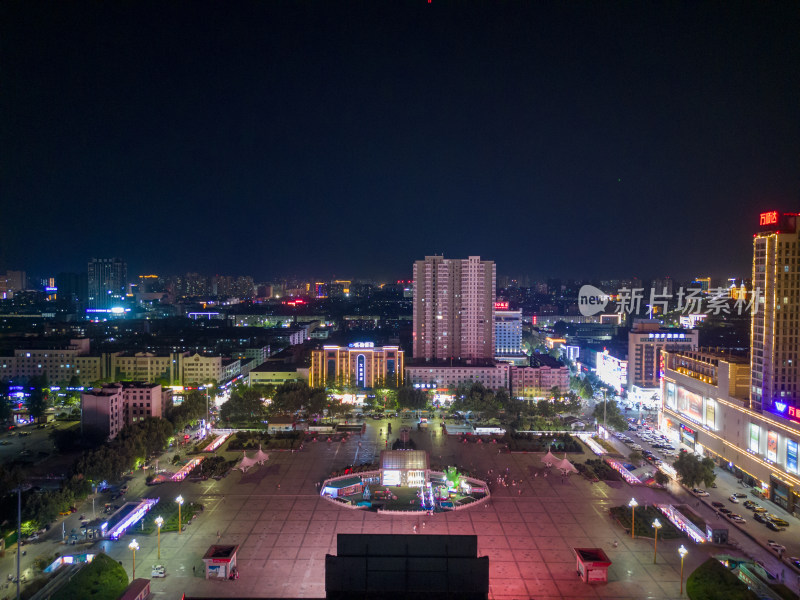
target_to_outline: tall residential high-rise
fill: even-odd
[[[482,261],[479,256],[471,256],[466,259],[446,259],[441,256],[428,256],[423,260],[416,261],[413,266],[413,355],[415,359],[428,361],[445,360],[493,360],[495,351],[494,324],[493,314],[496,289],[496,267],[493,261]]]
[[[107,310],[118,304],[127,292],[127,264],[123,260],[116,258],[98,259],[93,257],[88,264],[88,309]]]
[[[798,407],[798,387],[800,383],[800,375],[798,345],[798,332],[800,325],[800,238],[798,232],[797,213],[781,213],[774,211],[760,214],[760,229],[753,239],[753,257],[752,286],[757,302],[752,311],[751,326],[751,407],[758,411],[764,410],[782,412],[787,406]],[[782,404],[783,410],[776,410],[775,402]]]

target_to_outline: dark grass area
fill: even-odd
[[[753,592],[730,571],[714,558],[710,558],[688,576],[686,584],[686,592],[690,600],[757,600],[758,596]]]
[[[663,513],[652,507],[645,508],[639,505],[635,510],[635,537],[655,538],[655,530],[652,526],[653,522],[657,517],[662,526],[658,534],[659,539],[677,539],[686,536],[672,524]],[[632,516],[631,508],[627,506],[617,506],[610,509],[611,514],[625,529],[629,536],[630,531]]]
[[[52,596],[52,600],[74,600],[78,599],[105,600],[116,600],[124,591],[128,584],[128,577],[124,569],[121,565],[104,554],[98,554],[91,563],[83,567],[68,583]]]

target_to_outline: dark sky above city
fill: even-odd
[[[128,260],[130,272],[252,274],[258,281],[281,276],[409,277],[413,260],[435,253],[454,258],[477,254],[496,261],[501,274],[541,277],[591,277],[681,275],[749,276],[752,235],[762,210],[800,211],[800,2],[713,3],[444,1],[268,2],[122,2],[80,3],[4,2],[0,7],[0,267],[42,274],[85,270],[87,258],[118,256]]]

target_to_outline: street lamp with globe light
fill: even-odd
[[[632,518],[631,535],[632,539],[634,538],[635,520],[635,509],[638,505],[638,502],[634,499],[636,498],[632,498],[628,504],[632,509]]]
[[[135,560],[136,552],[139,548],[138,542],[134,539],[129,543],[128,548],[132,551],[133,555],[133,571],[132,569],[133,574],[132,579],[135,579],[135,567],[136,565]]]
[[[182,526],[181,517],[181,508],[184,501],[183,497],[180,494],[175,500],[178,505],[179,515],[178,526],[178,530],[179,536],[181,533]]]
[[[680,583],[680,597],[683,593],[683,575],[684,557],[688,554],[688,550],[682,545],[681,545],[678,550],[681,560]]]
[[[164,520],[161,516],[158,516],[155,520],[155,524],[157,525],[158,537],[158,557],[160,560],[160,533]]]
[[[658,532],[662,525],[657,518],[653,521],[652,526],[655,530],[655,534],[654,555],[654,564],[656,564],[657,550],[657,546]]]

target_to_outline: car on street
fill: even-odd
[[[166,574],[166,569],[161,565],[153,565],[151,571],[151,577],[156,578],[164,578]]]
[[[753,517],[754,521],[762,523],[766,523],[768,522],[766,518],[763,514],[755,511]]]
[[[709,493],[701,489],[697,488],[694,488],[691,490],[693,494],[699,497],[705,497],[709,496]]]
[[[742,499],[747,498],[747,495],[742,493],[735,493],[732,495],[739,499]]]
[[[785,528],[783,527],[778,526],[778,525],[771,521],[767,520],[765,524],[767,528],[773,531],[785,531]]]
[[[786,547],[778,543],[773,540],[767,540],[767,545],[772,549],[777,552],[784,552],[786,551]]]
[[[787,528],[790,524],[786,521],[773,515],[769,515],[768,518],[770,521],[781,527]]]
[[[735,495],[731,495],[728,499],[730,502],[739,504],[738,503],[739,501]]]
[[[758,505],[756,505],[752,510],[757,513],[765,514],[768,512],[767,509]]]
[[[788,560],[791,565],[799,569],[800,569],[800,558],[796,557],[789,557]]]
[[[759,505],[751,500],[746,500],[743,502],[743,506],[748,509],[752,510],[758,506]]]
[[[721,502],[715,501],[711,503],[712,507],[716,508],[720,508],[724,507],[724,504]]]
[[[725,515],[731,514],[733,512],[729,509],[725,508],[721,508],[720,507],[719,512]]]

